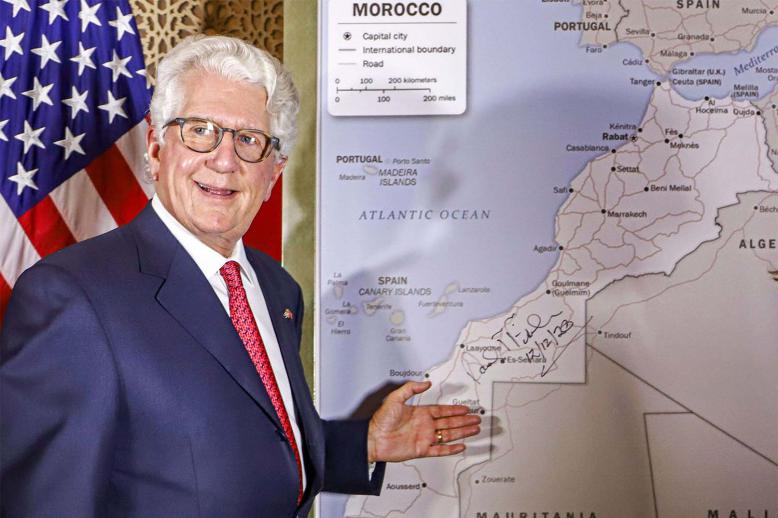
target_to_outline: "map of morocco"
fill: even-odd
[[[737,203],[737,193],[762,190],[778,190],[778,176],[770,167],[762,114],[747,103],[728,100],[687,101],[664,84],[656,87],[637,132],[627,144],[591,161],[571,184],[571,194],[556,216],[556,240],[559,245],[559,258],[543,282],[520,300],[506,313],[487,320],[470,322],[461,333],[455,350],[446,362],[430,370],[429,377],[434,384],[444,385],[440,398],[445,399],[445,385],[468,386],[470,394],[464,400],[479,402],[472,407],[488,407],[492,381],[553,382],[583,382],[585,378],[584,352],[587,328],[586,300],[611,283],[625,277],[659,273],[670,274],[680,259],[720,233],[714,218],[719,208]]]
[[[656,86],[638,130],[625,145],[591,161],[571,183],[571,194],[556,215],[556,237],[560,256],[543,281],[504,314],[465,325],[447,361],[428,370],[427,376],[434,388],[420,396],[418,404],[453,403],[470,405],[472,412],[496,415],[501,411],[492,407],[493,382],[585,382],[585,336],[599,331],[587,328],[586,301],[608,285],[626,277],[660,273],[670,274],[678,262],[704,242],[717,238],[720,228],[714,223],[718,209],[738,202],[737,193],[778,190],[778,176],[770,167],[762,114],[748,103],[725,100],[688,101],[664,84]],[[346,516],[381,516],[384,509],[400,510],[407,516],[454,516],[459,502],[458,474],[475,465],[488,461],[493,452],[487,429],[469,441],[466,456],[405,463],[387,470],[387,481],[417,481],[437,497],[388,491],[381,497],[362,497],[350,499]]]

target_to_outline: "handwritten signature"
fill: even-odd
[[[586,328],[593,317],[590,317],[581,327],[579,332],[570,339],[565,345],[556,348],[552,357],[552,361],[542,367],[540,376],[541,378],[546,376],[556,364],[567,349],[581,334]],[[571,328],[574,326],[571,322]]]
[[[500,343],[504,349],[496,351],[494,355],[482,351],[481,356],[485,363],[481,363],[478,368],[481,375],[485,374],[491,367],[498,363],[506,363],[506,359],[513,363],[543,363],[540,376],[545,377],[556,365],[560,358],[567,349],[584,331],[591,317],[586,322],[583,326],[577,326],[573,320],[569,319],[553,322],[564,313],[560,311],[552,314],[544,320],[541,315],[534,313],[527,316],[526,323],[521,331],[513,334],[508,330],[509,322],[518,316],[514,313],[506,319],[504,327],[490,338]],[[508,351],[526,350],[530,342],[532,346],[520,356],[504,356],[503,350]],[[499,336],[509,336],[516,348],[509,347]],[[575,335],[569,336],[567,340],[562,340],[572,329],[580,329]],[[468,373],[474,381],[479,382],[469,371]]]
[[[571,320],[565,319],[552,329],[545,329],[541,337],[534,341],[534,346],[526,354],[527,359],[540,357],[544,363],[546,360],[545,351],[553,346],[555,347],[559,346],[561,337],[565,335],[568,331],[574,327],[574,324]]]
[[[560,339],[574,327],[574,322],[565,318],[551,328],[552,321],[562,315],[562,311],[549,315],[545,320],[538,314],[534,313],[527,316],[526,323],[523,330],[513,335],[507,330],[507,319],[506,325],[502,330],[494,334],[491,338],[497,341],[507,350],[512,350],[497,336],[505,332],[518,347],[522,349],[532,341],[534,345],[521,357],[517,357],[514,361],[522,363],[547,363],[547,359],[545,353],[550,347],[559,345]],[[483,375],[494,365],[499,362],[504,364],[505,360],[499,352],[494,356],[483,352],[481,356],[486,363],[479,365],[479,372]],[[508,320],[514,319],[517,315],[513,313]],[[515,341],[520,340],[522,345]]]

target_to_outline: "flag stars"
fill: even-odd
[[[45,149],[45,147],[40,139],[40,134],[45,130],[45,126],[34,130],[26,119],[24,122],[24,131],[14,137],[24,143],[24,152],[26,153],[30,147],[35,146]]]
[[[96,47],[92,47],[87,49],[84,48],[83,44],[79,41],[79,52],[77,56],[70,58],[70,61],[77,63],[79,65],[78,72],[79,77],[81,76],[85,68],[88,67],[94,69],[96,69],[95,65],[91,58],[92,53],[95,51]]]
[[[0,72],[0,100],[3,96],[7,96],[13,99],[16,99],[16,96],[11,87],[18,77],[7,78],[9,79],[4,78]]]
[[[97,16],[97,12],[101,6],[100,2],[90,7],[86,0],[81,0],[81,8],[78,16],[81,21],[81,32],[84,33],[90,24],[94,24],[98,26],[102,26],[101,22]]]
[[[65,137],[61,140],[53,142],[54,144],[64,148],[65,156],[66,161],[70,156],[74,152],[84,155],[85,154],[79,142],[85,137],[85,133],[78,135],[73,135],[69,128],[65,127]]]
[[[47,4],[39,6],[40,8],[49,13],[49,25],[52,25],[57,19],[59,17],[63,18],[65,21],[69,21],[69,19],[64,11],[64,7],[68,0],[50,0]]]
[[[12,16],[14,17],[18,14],[19,10],[23,9],[29,12],[31,12],[29,5],[27,0],[3,0],[7,3],[12,4],[13,8]]]
[[[120,58],[114,48],[113,52],[113,56],[112,60],[103,64],[103,66],[109,68],[112,72],[112,81],[115,82],[120,75],[130,78],[133,76],[131,74],[128,70],[126,64],[132,59],[132,55],[125,58]]]
[[[116,19],[108,22],[109,25],[115,27],[118,32],[117,41],[121,41],[124,34],[127,33],[134,35],[135,32],[130,23],[132,19],[132,14],[124,15],[119,7],[117,5],[116,10]]]
[[[126,96],[118,99],[115,98],[109,89],[107,92],[108,102],[104,104],[98,106],[98,108],[107,112],[109,117],[109,123],[112,123],[116,115],[126,118],[128,118],[122,106],[126,99]]]
[[[7,124],[9,121],[9,119],[4,120],[0,121],[0,140],[7,142],[9,140],[8,139],[3,130],[3,129]]]
[[[35,190],[39,190],[32,177],[38,172],[37,168],[30,170],[25,170],[21,162],[17,162],[17,171],[15,175],[9,176],[8,180],[17,183],[17,195],[21,195],[25,188],[29,187]]]
[[[6,26],[6,31],[5,38],[0,40],[0,46],[5,49],[4,58],[7,61],[15,52],[23,56],[23,52],[20,43],[24,36],[24,32],[22,32],[17,35],[14,34],[9,26]]]
[[[151,89],[151,79],[148,75],[145,69],[140,69],[135,72],[136,74],[145,78],[146,87],[147,89]]]
[[[31,53],[41,56],[41,64],[40,68],[43,69],[49,61],[53,61],[57,63],[62,63],[56,53],[57,48],[61,45],[61,41],[50,43],[45,34],[43,34],[40,48],[31,49]]]
[[[83,111],[89,114],[89,109],[86,100],[88,93],[88,89],[81,93],[79,93],[75,86],[71,86],[71,97],[66,99],[62,99],[62,103],[71,108],[71,120],[75,118],[80,111]]]
[[[21,93],[31,98],[33,102],[33,110],[37,110],[40,104],[46,104],[52,106],[54,106],[49,96],[49,91],[54,87],[54,83],[44,86],[40,83],[37,77],[33,78],[34,85],[32,89]]]

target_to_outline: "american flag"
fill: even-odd
[[[144,117],[151,98],[138,31],[128,1],[66,0],[0,0],[0,235],[0,324],[13,284],[22,271],[42,257],[70,244],[104,232],[129,221],[144,207],[154,187],[144,180]]]

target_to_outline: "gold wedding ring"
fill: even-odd
[[[436,436],[437,440],[435,444],[440,445],[444,443],[443,435],[443,431],[438,429],[437,431],[436,429]]]

